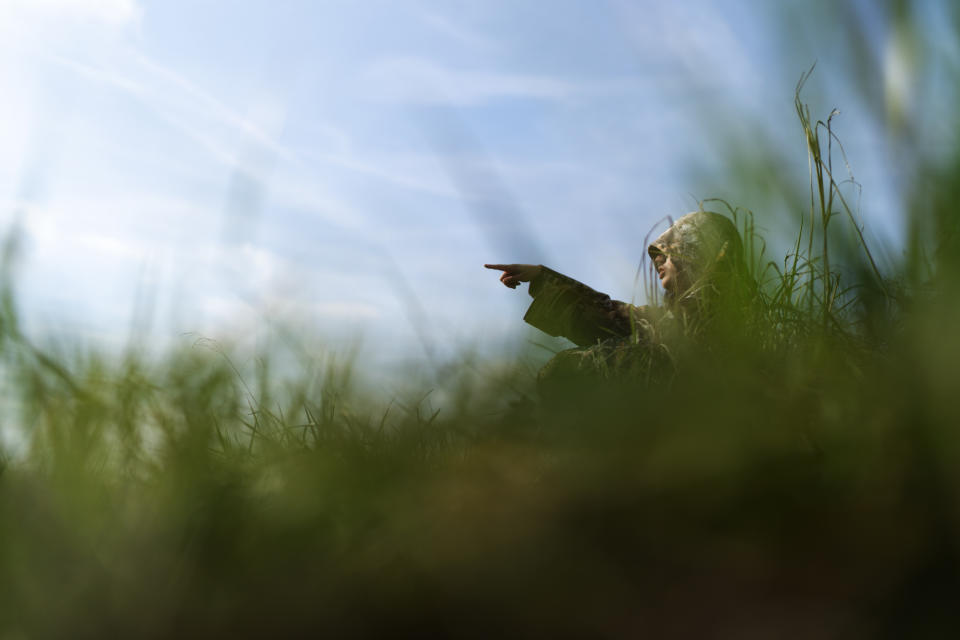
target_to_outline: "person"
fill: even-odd
[[[749,307],[754,288],[744,262],[742,242],[733,222],[722,214],[697,210],[681,217],[647,248],[664,293],[664,304],[639,306],[616,300],[582,283],[542,265],[518,264],[484,264],[486,268],[501,271],[500,281],[512,290],[529,281],[529,294],[534,299],[523,318],[527,323],[553,336],[564,336],[578,347],[560,352],[537,375],[540,381],[592,374],[604,376],[640,376],[648,380],[672,375],[675,365],[675,352],[684,342],[701,341],[717,328],[734,326],[743,321],[743,311]]]

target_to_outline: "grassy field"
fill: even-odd
[[[336,637],[436,632],[457,636],[770,637],[943,637],[960,595],[960,471],[959,338],[953,334],[960,298],[955,199],[960,165],[931,177],[912,215],[937,229],[938,246],[910,252],[896,272],[883,274],[870,253],[841,175],[831,123],[815,121],[798,97],[797,106],[811,158],[811,202],[797,204],[799,225],[793,250],[782,259],[766,255],[750,214],[715,201],[704,205],[734,215],[748,242],[751,268],[761,287],[754,320],[686,356],[674,375],[647,385],[612,380],[568,390],[563,403],[537,402],[534,376],[520,365],[479,360],[450,369],[450,397],[437,412],[426,388],[409,398],[380,397],[356,381],[351,361],[304,356],[300,375],[280,375],[271,366],[271,353],[237,355],[229,347],[203,340],[157,358],[132,349],[122,358],[33,344],[19,330],[12,282],[4,283],[0,327],[0,362],[8,440],[0,482],[0,628],[8,638],[296,635],[329,632]]]

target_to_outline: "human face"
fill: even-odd
[[[671,291],[675,289],[677,285],[678,274],[676,265],[670,256],[663,253],[658,253],[654,259],[654,265],[659,277],[662,287],[666,290]]]

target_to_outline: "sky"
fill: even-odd
[[[730,2],[441,0],[429,1],[0,0],[0,223],[20,230],[16,283],[25,324],[37,334],[60,333],[107,345],[121,345],[134,334],[165,344],[199,335],[224,340],[254,340],[276,320],[334,345],[360,338],[371,357],[441,356],[452,348],[498,349],[531,336],[520,320],[529,298],[501,286],[483,262],[545,263],[619,299],[643,302],[647,295],[635,280],[648,236],[714,195],[769,216],[801,214],[803,204],[734,188],[731,149],[776,148],[776,170],[802,185],[808,177],[804,143],[792,106],[799,75],[818,63],[805,94],[818,118],[841,106],[840,132],[863,193],[862,204],[877,242],[895,254],[904,230],[899,208],[909,176],[890,134],[898,123],[928,115],[914,135],[934,151],[954,145],[954,126],[937,118],[938,101],[952,97],[933,81],[919,88],[917,41],[891,27],[889,3],[820,3],[822,11],[771,11],[758,1]],[[956,38],[944,30],[943,2],[918,3],[915,13],[941,60],[957,63]]]

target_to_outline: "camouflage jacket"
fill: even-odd
[[[675,368],[675,358],[689,346],[699,344],[721,314],[730,326],[741,326],[739,307],[747,308],[754,290],[743,261],[742,244],[735,226],[728,218],[712,212],[697,211],[681,217],[647,248],[651,261],[663,253],[672,260],[677,270],[679,291],[665,291],[664,306],[637,306],[615,300],[579,282],[545,267],[530,283],[529,291],[533,300],[523,319],[549,335],[566,337],[579,346],[559,353],[542,369],[538,377],[541,382],[585,373],[639,377],[648,380],[669,375]]]
[[[616,300],[560,273],[541,266],[541,272],[530,284],[529,292],[534,299],[524,318],[526,322],[552,335],[566,337],[582,348],[613,339],[628,340],[634,344],[668,342],[674,334],[695,332],[711,322],[715,303],[722,296],[746,301],[754,289],[745,267],[741,240],[734,224],[726,217],[713,212],[697,211],[683,216],[676,221],[647,248],[652,261],[660,254],[668,255],[676,265],[678,278],[682,276],[683,290],[678,293],[670,291],[665,294],[666,307],[636,306]]]
[[[654,306],[637,306],[612,299],[606,294],[596,291],[590,287],[546,267],[541,267],[541,273],[530,282],[529,292],[533,300],[524,317],[527,323],[553,336],[563,336],[583,348],[612,339],[642,343],[648,343],[655,340],[655,327],[667,313],[662,308]]]

